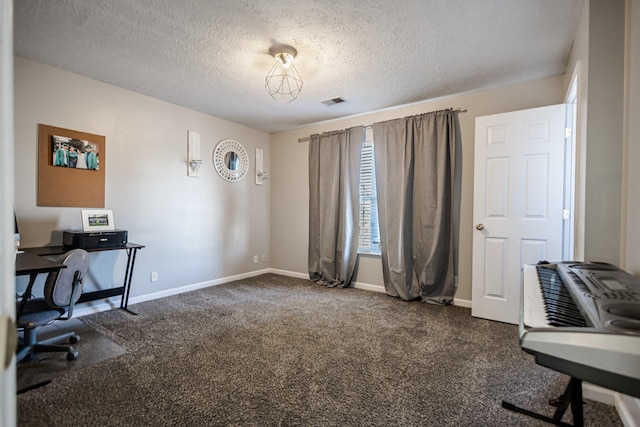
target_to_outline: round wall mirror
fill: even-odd
[[[227,139],[218,143],[213,152],[213,161],[215,169],[222,178],[230,182],[235,182],[241,180],[247,173],[249,166],[249,158],[247,153],[243,146],[235,140]]]

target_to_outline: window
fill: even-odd
[[[375,169],[373,147],[373,141],[371,129],[367,129],[365,141],[363,143],[361,158],[360,183],[360,194],[359,221],[360,231],[358,245],[358,253],[367,253],[380,254],[380,243],[375,178]]]

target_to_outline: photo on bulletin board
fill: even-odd
[[[39,124],[38,129],[38,206],[76,207],[93,208],[105,208],[106,137],[80,131]]]
[[[83,229],[84,232],[99,231],[105,231],[114,230],[115,226],[113,218],[113,214],[111,210],[81,210]]]
[[[51,141],[53,161],[53,166],[66,167],[78,169],[99,170],[99,153],[98,144],[85,140],[57,135],[53,135]]]

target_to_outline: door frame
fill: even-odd
[[[563,223],[563,260],[574,260],[576,247],[575,242],[576,218],[576,180],[577,128],[578,76],[574,73],[565,99],[566,111],[566,121],[565,128],[569,130],[565,133],[565,167],[564,190],[564,202],[565,210],[568,214]]]
[[[0,103],[0,189],[0,205],[2,221],[0,223],[0,319],[6,320],[0,324],[6,324],[7,317],[13,320],[7,325],[10,329],[15,321],[15,244],[13,236],[14,226],[13,220],[14,186],[14,127],[13,110],[13,4],[11,0],[0,0],[0,82],[1,92]],[[12,426],[16,424],[16,360],[13,356],[8,368],[0,367],[0,425]],[[0,351],[3,351],[5,346],[9,345],[8,340],[0,345]],[[16,332],[14,328],[5,332],[9,333]]]

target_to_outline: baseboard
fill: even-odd
[[[359,289],[376,292],[381,293],[385,293],[385,289],[384,286],[379,285],[367,284],[368,283],[355,282],[354,284],[354,288]]]
[[[585,382],[583,382],[582,385],[583,398],[602,403],[607,405],[614,406],[615,402],[615,395],[616,393],[608,389]]]
[[[309,274],[271,268],[267,268],[246,273],[202,282],[148,294],[129,298],[129,303],[133,304],[179,294],[209,287],[267,273],[270,273],[303,279],[309,279]],[[112,309],[118,308],[120,303],[120,296],[109,298],[111,299],[86,303],[81,307],[76,308],[74,312],[74,316],[82,316]],[[354,282],[354,288],[375,292],[385,293],[384,286],[358,282]],[[471,308],[471,301],[469,300],[454,298],[453,305],[467,308]]]
[[[625,427],[640,427],[640,399],[635,398],[617,393],[615,393],[615,406],[622,422]]]
[[[309,279],[309,274],[294,272],[286,270],[276,269],[271,268],[266,272],[284,276],[293,277],[303,279]]]
[[[356,282],[354,285],[355,288],[360,289],[376,292],[384,293],[386,292],[384,286],[380,285],[374,285],[360,282]],[[453,305],[462,307],[467,308],[471,308],[471,301],[462,299],[454,298]]]
[[[378,285],[369,284],[360,282],[354,282],[354,288],[383,293],[385,292],[384,286]],[[271,273],[292,277],[303,279],[309,279],[309,275],[304,273],[292,272],[292,271],[276,269],[269,269]]]
[[[385,289],[383,285],[377,285],[360,282],[354,282],[354,288],[359,289],[375,292],[382,293],[386,293]],[[271,269],[270,272],[276,274],[287,276],[300,278],[305,279],[309,278],[308,274],[297,273],[289,271],[283,270]],[[453,305],[467,308],[471,308],[471,301],[462,299],[454,298]]]
[[[354,288],[383,293],[385,292],[384,286],[378,285],[369,284],[360,282],[354,282]],[[270,269],[270,272],[276,274],[304,279],[310,279],[308,274],[294,272],[285,270],[275,269]]]
[[[271,269],[263,269],[246,273],[197,283],[180,287],[133,297],[129,298],[129,304],[134,304],[157,299],[206,288],[246,278],[257,276],[263,274],[272,272]],[[116,296],[105,300],[101,300],[84,303],[81,307],[76,307],[74,311],[74,316],[78,317],[118,308],[120,307],[121,296]]]
[[[622,422],[625,427],[640,427],[640,399],[638,399],[609,390],[589,383],[583,382],[583,398],[615,407]]]
[[[133,304],[179,294],[192,291],[206,288],[234,281],[256,276],[264,274],[269,272],[269,269],[262,269],[255,271],[202,282],[184,286],[179,288],[175,288],[149,294],[142,295],[134,298],[130,298],[129,303]]]
[[[454,300],[453,305],[471,309],[470,308],[472,307],[471,300],[462,299],[456,298],[454,298]]]

